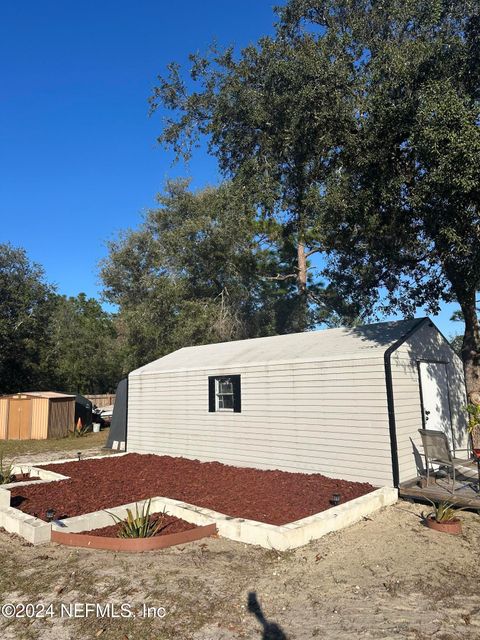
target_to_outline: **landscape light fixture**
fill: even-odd
[[[50,508],[46,510],[46,518],[47,522],[51,522],[54,518],[55,514],[55,510],[51,508]]]
[[[81,452],[79,452],[81,451],[77,452],[78,461],[82,460],[81,459]]]
[[[330,501],[333,506],[338,506],[340,502],[340,494],[336,493],[335,493],[331,495],[333,496],[332,497]]]

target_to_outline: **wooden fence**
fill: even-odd
[[[114,404],[115,400],[115,394],[99,394],[97,395],[86,395],[85,397],[98,407],[100,408],[109,405]]]

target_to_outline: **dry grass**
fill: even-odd
[[[86,449],[103,447],[106,441],[108,434],[108,429],[104,429],[98,433],[89,433],[82,437],[78,437],[71,435],[65,438],[42,440],[10,440],[0,441],[0,453],[3,453],[5,459],[14,459],[19,456],[23,456],[29,454],[35,455],[40,453],[82,451]]]

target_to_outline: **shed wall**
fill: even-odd
[[[8,410],[7,433],[7,438],[17,440],[26,440],[30,439],[32,418],[32,399],[24,394],[16,394],[8,398]]]
[[[75,398],[69,398],[67,399],[50,399],[50,406],[48,426],[48,438],[58,438],[67,436],[69,429],[73,428],[75,413]]]
[[[154,453],[217,461],[229,464],[303,472],[314,472],[355,481],[368,481],[376,485],[392,484],[392,473],[384,365],[383,357],[376,356],[371,358],[320,362],[249,366],[179,372],[153,372],[129,376],[128,450],[143,453]],[[241,374],[242,413],[208,413],[208,375]]]
[[[392,354],[392,379],[394,395],[400,483],[409,480],[423,471],[424,460],[420,436],[417,429],[422,428],[422,414],[418,365],[419,360],[447,362],[447,370],[454,442],[457,449],[467,447],[466,417],[465,413],[466,397],[462,362],[435,326],[426,323],[420,328]]]
[[[49,401],[47,398],[33,397],[32,400],[32,412],[31,437],[33,439],[46,439],[48,430],[49,406]]]
[[[0,398],[0,440],[5,438],[6,440],[7,436],[8,414],[9,400],[6,398]]]

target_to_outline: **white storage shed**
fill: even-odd
[[[319,472],[328,476],[356,481],[368,481],[377,486],[395,485],[414,478],[420,469],[422,452],[418,429],[425,426],[446,431],[453,448],[466,447],[465,389],[462,363],[445,338],[428,318],[386,322],[357,327],[332,329],[183,348],[134,371],[129,375],[127,451],[162,454],[257,468],[304,472]]]

